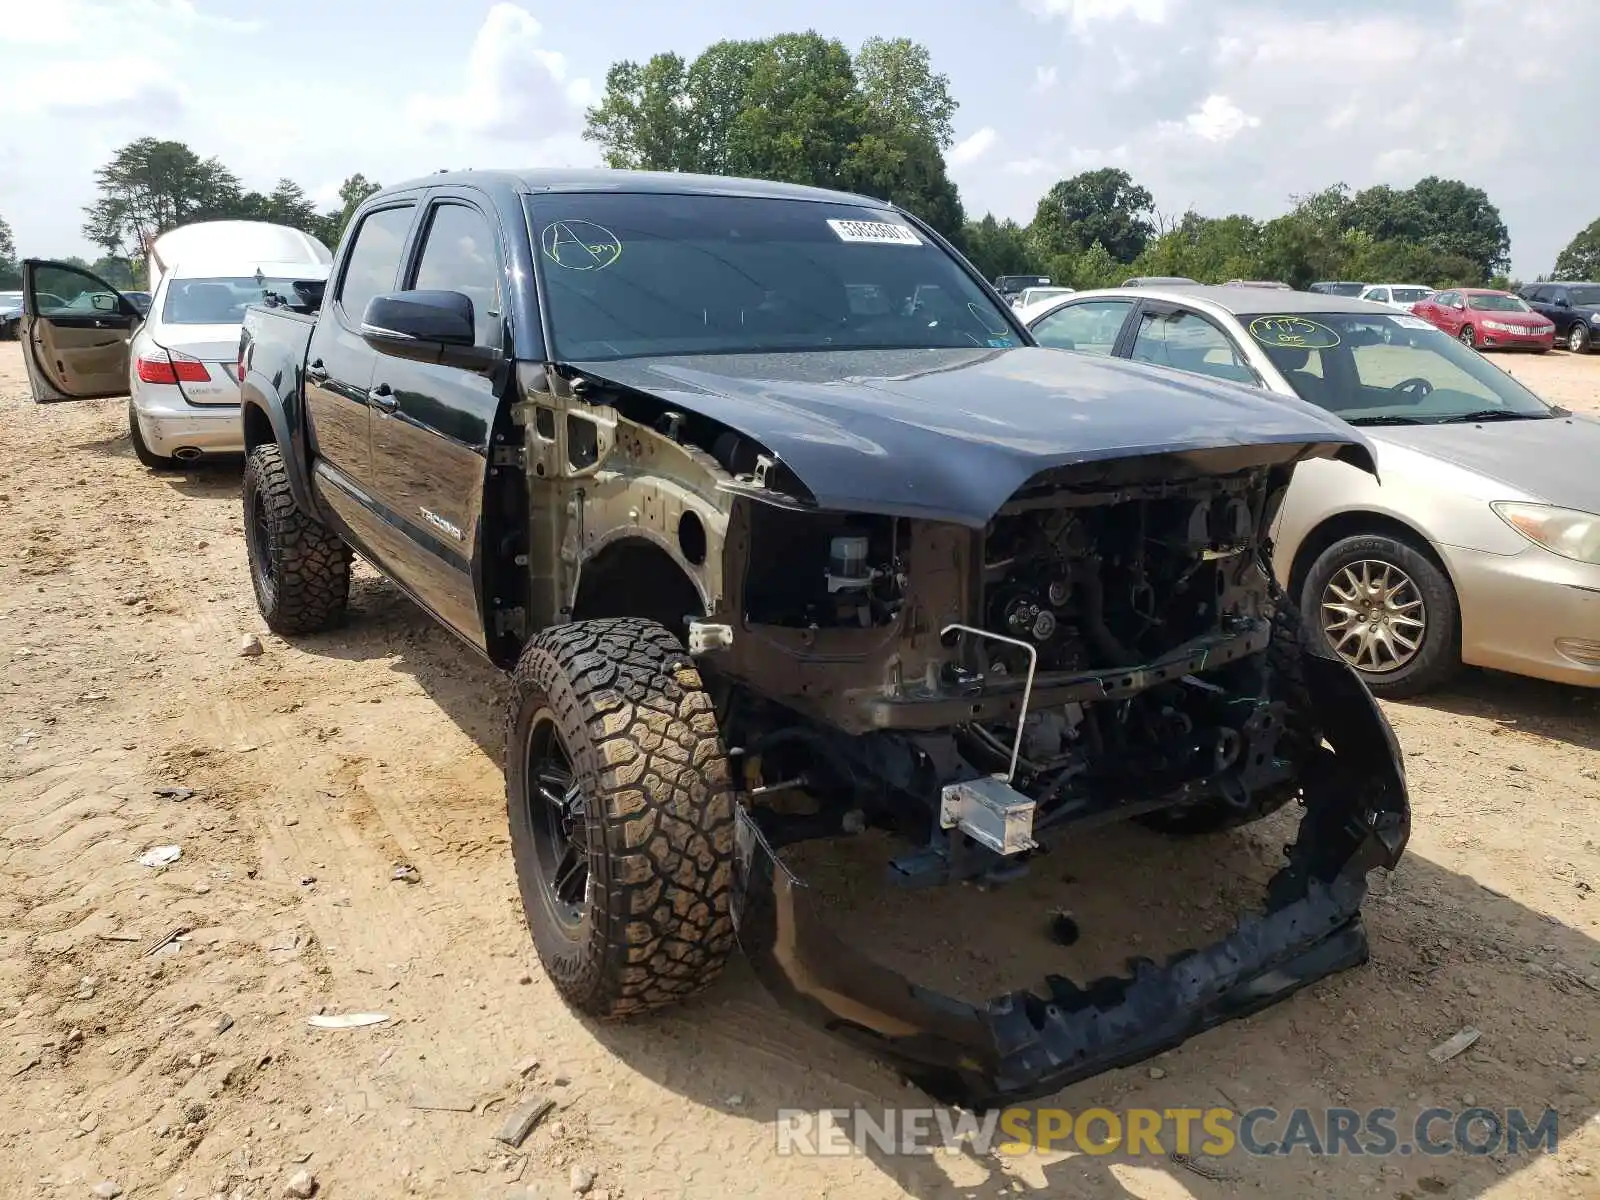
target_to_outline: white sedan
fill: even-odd
[[[280,302],[301,308],[308,305],[307,289],[319,290],[327,279],[328,265],[303,263],[202,261],[178,263],[159,281],[148,318],[133,336],[130,347],[130,430],[136,455],[146,465],[157,470],[207,455],[243,453],[244,445],[240,415],[237,359],[245,307],[253,303]]]

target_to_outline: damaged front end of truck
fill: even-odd
[[[705,680],[738,792],[733,924],[761,980],[792,1011],[884,1060],[939,1100],[977,1109],[1038,1096],[1098,1072],[1142,1059],[1368,957],[1360,913],[1370,870],[1396,866],[1410,834],[1402,756],[1384,716],[1351,668],[1315,648],[1270,572],[1268,531],[1298,462],[1318,456],[1376,469],[1357,431],[1257,394],[1030,349],[918,354],[915,370],[896,370],[906,356],[850,354],[824,364],[775,355],[574,364],[543,385],[551,413],[529,412],[529,482],[552,521],[537,559],[557,564],[545,594],[552,617],[606,615],[594,602],[660,605],[646,614],[679,631]],[[1303,808],[1298,833],[1260,904],[1219,941],[1158,962],[1131,960],[1125,976],[1073,981],[1063,973],[981,1004],[941,994],[903,977],[828,928],[812,890],[784,861],[787,848],[881,830],[896,849],[884,868],[888,886],[908,888],[1014,879],[1052,846],[1126,819],[1178,837],[1236,828],[1294,804]],[[628,570],[663,555],[689,584],[679,591]],[[622,558],[618,548],[648,541],[644,558]]]

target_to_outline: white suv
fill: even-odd
[[[1366,287],[1359,296],[1361,300],[1383,304],[1398,311],[1409,313],[1414,305],[1434,294],[1434,289],[1419,285],[1397,284],[1373,284]]]

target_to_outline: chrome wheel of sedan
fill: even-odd
[[[1343,566],[1326,582],[1321,599],[1321,622],[1329,645],[1341,658],[1361,671],[1379,674],[1402,669],[1418,655],[1427,632],[1427,609],[1420,590],[1408,574],[1392,563],[1371,559],[1362,559]]]

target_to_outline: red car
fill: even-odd
[[[1525,301],[1509,292],[1486,289],[1457,289],[1438,292],[1413,306],[1412,311],[1446,333],[1477,349],[1523,349],[1543,353],[1552,349],[1555,327],[1551,321],[1531,309]]]

